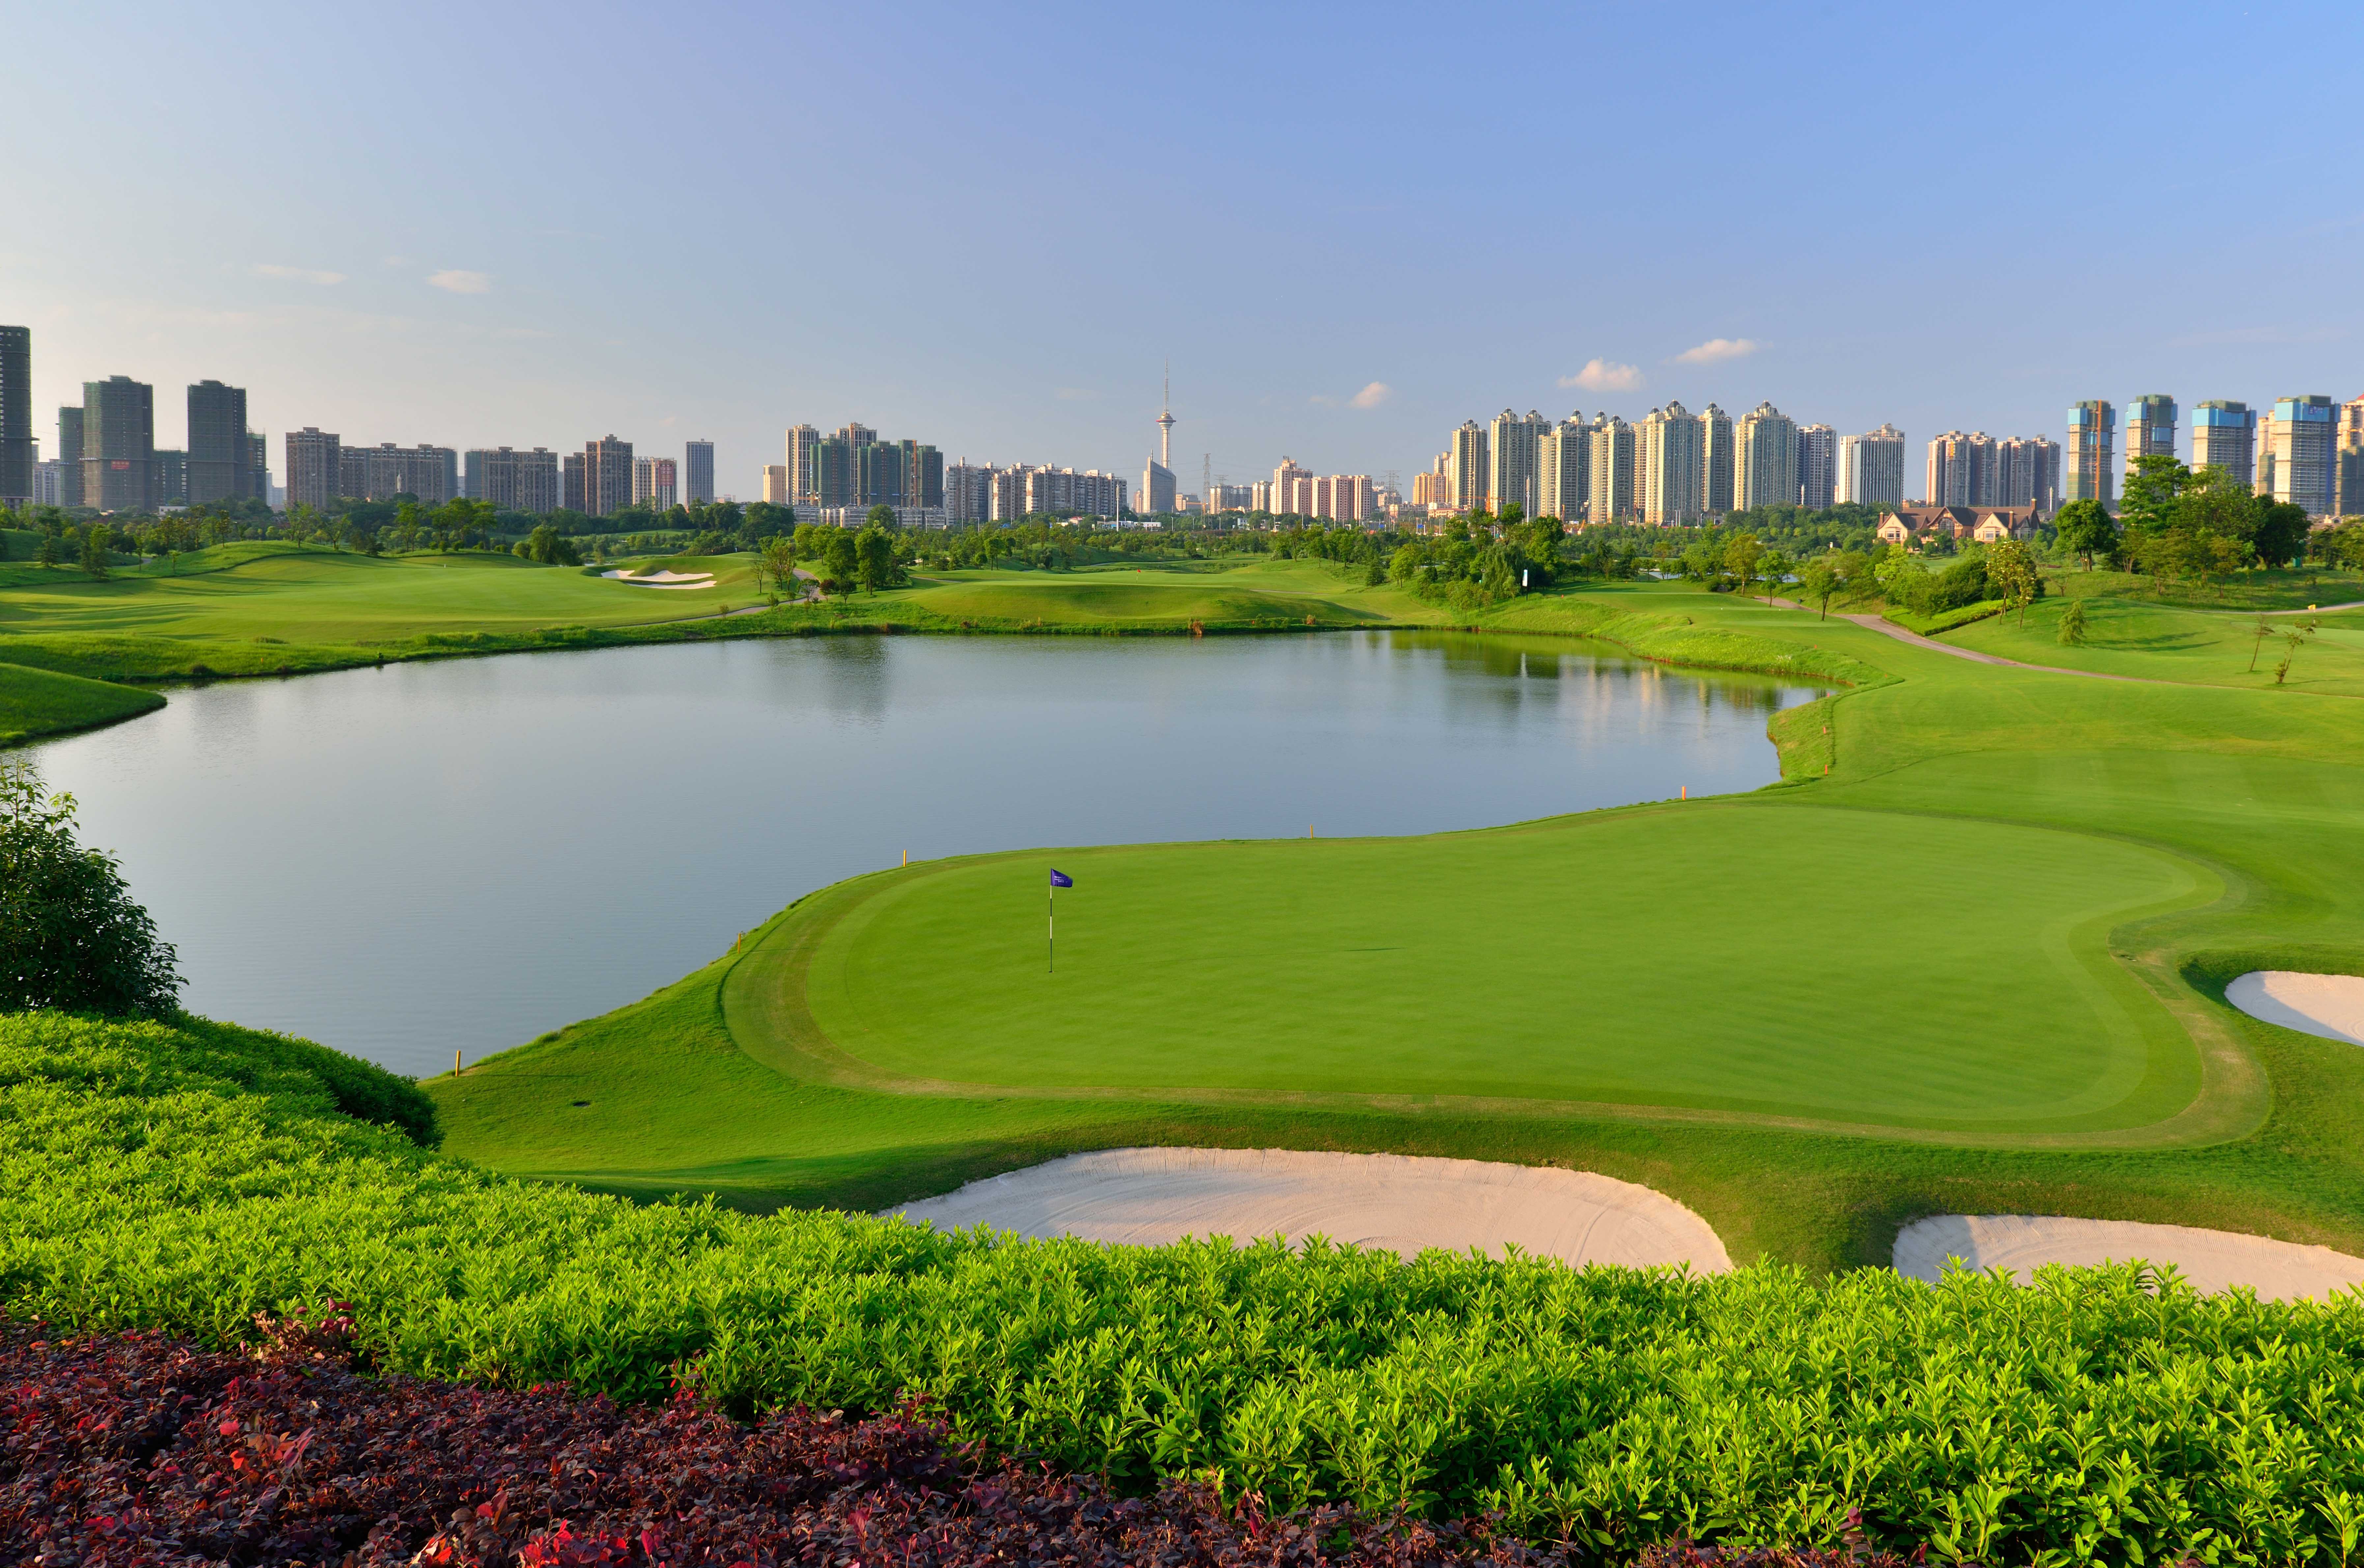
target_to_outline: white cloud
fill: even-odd
[[[304,282],[320,285],[331,285],[344,282],[344,274],[329,271],[301,268],[272,263],[257,263],[252,269],[255,275],[267,278]]]
[[[1392,395],[1392,388],[1383,382],[1375,381],[1368,384],[1351,398],[1351,406],[1359,409],[1369,409],[1378,406]]]
[[[426,281],[432,286],[457,294],[478,295],[489,292],[491,280],[488,274],[475,271],[447,269],[431,274]]]
[[[1715,338],[1674,356],[1677,362],[1704,364],[1743,358],[1756,352],[1760,345],[1753,339]]]
[[[1578,388],[1593,391],[1631,391],[1642,384],[1642,374],[1637,367],[1594,358],[1575,374],[1559,378],[1557,385],[1563,389]]]

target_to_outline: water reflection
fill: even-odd
[[[841,638],[620,649],[409,665],[174,692],[162,714],[39,749],[44,773],[82,799],[86,837],[120,852],[131,884],[182,951],[194,1009],[307,1035],[420,1073],[631,1000],[706,961],[742,931],[812,887],[898,861],[1034,845],[1243,837],[1408,833],[1499,823],[1624,802],[1750,788],[1777,775],[1766,716],[1812,693],[1767,678],[1692,675],[1572,642],[1427,632],[1206,639]]]

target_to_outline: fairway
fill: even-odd
[[[172,574],[160,563],[95,583],[62,575],[54,584],[36,584],[0,593],[0,658],[8,635],[102,634],[112,637],[270,639],[290,643],[366,644],[440,629],[494,632],[526,630],[557,622],[585,625],[633,624],[712,611],[713,604],[684,606],[675,599],[567,568],[538,566],[512,556],[483,552],[384,557],[275,544],[235,544],[184,557]],[[717,568],[742,567],[744,557],[716,558]]]
[[[1313,562],[1264,562],[1217,573],[1103,569],[1070,574],[966,573],[926,582],[893,597],[953,619],[999,624],[1106,625],[1178,628],[1191,622],[1220,626],[1301,625],[1309,615],[1323,627],[1373,623],[1420,616],[1422,606],[1397,588],[1351,585],[1337,573]]]
[[[1058,973],[1045,976],[1043,853],[965,862],[886,884],[842,913],[816,946],[806,983],[813,1020],[836,1048],[890,1075],[1009,1086],[1451,1096],[1687,1106],[1887,1126],[2031,1132],[2137,1126],[2172,1116],[2198,1092],[2198,1058],[2174,1021],[2104,950],[2111,925],[2220,893],[2216,879],[2187,862],[2139,846],[2024,828],[1847,811],[1698,806],[1604,814],[1511,830],[1396,840],[1288,841],[1059,851],[1078,889],[1063,895]],[[1970,867],[2002,868],[1974,902],[1951,896]]]

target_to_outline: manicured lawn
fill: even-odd
[[[1409,594],[1389,586],[1365,587],[1356,577],[1323,562],[1254,562],[1217,572],[1101,566],[1071,573],[980,571],[924,574],[913,587],[886,596],[961,621],[1014,624],[1156,626],[1177,628],[1194,621],[1214,626],[1300,625],[1309,615],[1321,626],[1441,620],[1441,615]]]
[[[520,631],[552,624],[616,625],[679,617],[712,609],[708,600],[730,597],[730,585],[700,593],[662,593],[487,552],[376,558],[326,550],[248,544],[184,556],[171,575],[161,564],[95,583],[61,571],[54,585],[17,586],[0,593],[0,658],[10,637],[73,634],[216,639],[273,639],[289,644],[365,644],[403,639],[435,630]],[[712,569],[746,570],[746,557],[715,558]],[[743,587],[741,603],[753,601],[752,584]]]
[[[2274,667],[2288,650],[2283,637],[2315,618],[2320,628],[2293,656],[2282,690],[2364,696],[2364,611],[2269,616],[2264,639],[2258,638],[2258,613],[2175,605],[2097,594],[2080,596],[2088,626],[2082,645],[2063,645],[2057,635],[2068,597],[2048,598],[2029,606],[2024,628],[2016,613],[1999,616],[1943,634],[1947,642],[2025,662],[2117,674],[2258,689],[2274,687]]]
[[[2179,1111],[2198,1090],[2197,1059],[2173,1018],[2104,952],[2105,931],[2141,911],[2218,896],[2221,884],[2198,865],[2124,842],[1989,824],[1833,810],[1698,804],[1570,817],[1519,829],[1396,840],[1271,841],[1059,851],[1079,887],[1065,895],[1062,965],[1045,977],[1043,852],[956,862],[890,884],[833,918],[804,979],[813,1020],[835,1046],[889,1076],[1007,1085],[1487,1097],[1698,1106],[1878,1125],[2021,1131],[2146,1125]],[[1929,898],[1965,865],[2019,867],[1975,900]]]
[[[36,736],[102,725],[162,707],[164,699],[155,693],[48,671],[0,663],[0,745],[8,745]]]

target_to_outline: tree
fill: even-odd
[[[530,535],[516,547],[516,554],[542,564],[581,566],[582,558],[575,545],[547,522],[536,527]]]
[[[2287,649],[2274,672],[2274,684],[2278,686],[2282,684],[2298,651],[2317,632],[2319,623],[2311,618],[2301,627],[2281,632]]]
[[[107,555],[108,529],[104,522],[93,522],[84,532],[80,562],[84,570],[94,579],[104,580],[108,576]]]
[[[2028,549],[2018,539],[2007,539],[1995,541],[1985,552],[1985,566],[1989,593],[2018,607],[2020,626],[2024,630],[2027,606],[2042,593],[2042,581]]]
[[[865,516],[865,526],[884,530],[895,528],[898,523],[894,507],[882,504],[873,506]]]
[[[1738,592],[1745,594],[1755,578],[1759,562],[1764,552],[1764,546],[1753,534],[1742,533],[1726,541],[1721,562],[1723,570],[1735,579]]]
[[[1807,599],[1818,606],[1818,618],[1827,619],[1829,602],[1835,593],[1841,581],[1837,565],[1831,552],[1826,551],[1809,560],[1799,572],[1801,590]]]
[[[54,531],[44,530],[38,542],[36,555],[36,563],[44,568],[55,567],[60,558],[59,537]]]
[[[180,978],[175,950],[157,935],[148,913],[130,897],[112,855],[78,845],[73,833],[74,801],[65,794],[43,795],[36,774],[21,763],[0,765],[0,1011],[52,1008],[120,1015],[163,1015],[176,1011]]]
[[[2253,634],[2253,644],[2252,658],[2247,673],[2254,673],[2263,641],[2277,629],[2270,618],[2266,614],[2259,614],[2256,619]]]
[[[775,590],[786,589],[793,596],[796,593],[796,550],[793,539],[786,534],[765,539],[761,553],[762,565],[773,577]]]
[[[1791,571],[1791,563],[1785,552],[1777,548],[1767,551],[1757,565],[1757,570],[1766,584],[1767,597],[1774,596]]]
[[[825,541],[822,552],[826,575],[842,594],[854,582],[859,560],[854,532],[838,527],[829,530],[830,538]]]
[[[2311,524],[2303,505],[2274,501],[2267,497],[2252,497],[2256,519],[2248,535],[2257,557],[2269,565],[2287,563],[2301,558],[2309,536]]]
[[[2057,631],[2057,640],[2064,645],[2081,645],[2087,638],[2087,617],[2083,601],[2080,597],[2069,600],[2064,610]]]
[[[875,525],[864,528],[854,540],[857,560],[855,570],[858,582],[864,592],[874,594],[882,587],[894,585],[898,572],[893,538],[883,528]]]
[[[2088,498],[2069,502],[2054,517],[2055,536],[2061,548],[2083,559],[2086,571],[2092,571],[2096,556],[2113,556],[2119,548],[2121,535],[2115,522],[2098,501]]]
[[[2145,454],[2135,459],[2124,480],[2119,509],[2120,525],[2129,534],[2146,533],[2167,528],[2183,494],[2194,477],[2180,460],[2169,454]]]

